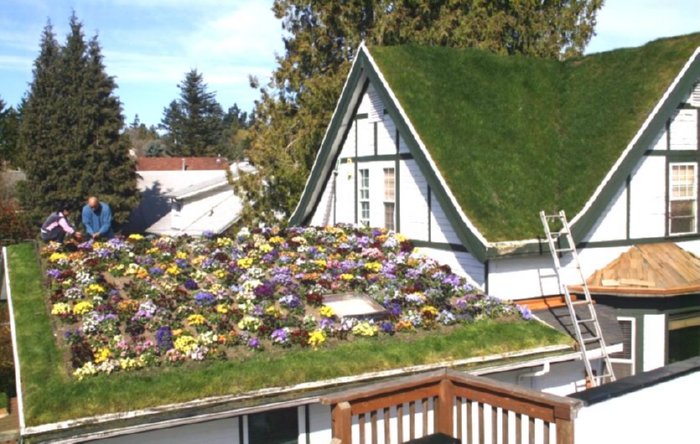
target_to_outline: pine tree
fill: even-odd
[[[248,222],[275,222],[280,214],[288,216],[297,203],[358,45],[364,40],[369,44],[390,45],[413,43],[425,45],[478,48],[502,54],[524,54],[537,57],[564,58],[581,54],[593,34],[596,13],[602,5],[602,0],[504,1],[467,0],[368,0],[333,2],[322,0],[275,0],[273,9],[285,32],[285,53],[278,57],[278,65],[268,86],[263,88],[255,112],[257,119],[252,131],[254,136],[247,154],[258,169],[257,174],[244,177],[239,183],[239,192],[244,193],[246,204],[242,218]]]
[[[224,128],[222,108],[215,99],[215,94],[208,91],[202,74],[194,69],[185,75],[184,81],[178,85],[180,92],[180,98],[171,102],[164,110],[164,115],[160,127],[168,132],[166,139],[170,147],[170,151],[173,155],[186,156],[203,156],[216,154],[217,147],[220,142]]]
[[[21,155],[19,149],[18,139],[19,135],[19,127],[21,119],[20,113],[11,106],[6,108],[5,102],[0,97],[0,169],[6,163],[15,167],[21,167]]]
[[[35,62],[34,77],[26,102],[20,134],[21,145],[25,148],[27,180],[20,196],[24,205],[38,221],[51,211],[57,202],[69,202],[77,211],[89,195],[97,195],[112,207],[114,221],[118,224],[125,223],[131,210],[138,202],[135,166],[128,154],[128,143],[119,135],[124,123],[119,100],[114,94],[116,87],[114,80],[106,73],[97,36],[86,43],[82,30],[82,25],[74,14],[70,21],[70,32],[64,46],[58,46],[50,24],[44,29],[39,56]]]

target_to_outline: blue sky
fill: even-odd
[[[243,109],[250,110],[259,93],[249,87],[248,76],[253,75],[265,82],[275,65],[275,55],[283,51],[281,23],[274,18],[270,9],[272,2],[260,0],[32,0],[0,0],[0,98],[13,106],[19,102],[32,78],[32,63],[38,52],[39,37],[47,19],[51,20],[59,39],[63,41],[68,30],[68,19],[73,9],[83,23],[87,37],[98,32],[109,74],[115,76],[119,87],[117,92],[123,104],[125,117],[130,122],[138,112],[142,122],[155,125],[160,121],[164,107],[178,95],[177,85],[187,71],[195,67],[202,72],[210,88],[225,109],[237,102]],[[625,46],[636,46],[660,37],[700,31],[700,0],[607,0],[598,17],[597,34],[589,44],[588,52],[597,52]]]

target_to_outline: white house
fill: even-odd
[[[495,55],[476,50],[408,46],[380,47],[360,46],[291,223],[315,225],[362,224],[400,231],[426,254],[452,267],[491,295],[545,308],[560,291],[537,213],[567,210],[585,277],[604,268],[636,246],[671,244],[688,254],[676,255],[677,267],[693,269],[685,284],[700,283],[700,268],[693,268],[692,259],[700,254],[698,165],[700,158],[700,33],[655,41],[638,48],[616,50],[562,62]],[[628,372],[648,370],[668,362],[669,308],[691,335],[700,338],[700,302],[697,290],[673,293],[663,299],[657,294],[614,305],[621,321],[637,323],[627,336],[628,349],[637,344],[637,356],[619,358],[626,362],[637,361]],[[575,266],[569,258],[562,258],[569,283],[574,284]],[[631,282],[638,278],[630,266],[620,279]],[[663,267],[657,260],[650,266]]]
[[[238,219],[242,206],[242,201],[235,193],[229,181],[237,178],[240,171],[254,171],[246,162],[229,164],[228,160],[218,157],[142,157],[137,160],[138,187],[141,192],[141,203],[132,213],[126,230],[130,232],[144,232],[165,235],[178,235],[182,234],[199,235],[207,231],[217,234],[223,232]]]

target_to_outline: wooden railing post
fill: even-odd
[[[574,422],[573,418],[570,419],[556,418],[556,440],[557,444],[574,444]]]
[[[332,438],[340,440],[340,444],[351,444],[351,430],[352,424],[351,405],[346,401],[335,404],[332,408],[331,417],[332,415]]]
[[[444,378],[439,382],[438,405],[436,414],[438,415],[437,432],[447,434],[445,435],[454,436],[454,425],[453,421],[454,411],[453,407],[454,403],[454,394],[452,381],[448,378]]]

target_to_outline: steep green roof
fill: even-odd
[[[571,218],[578,213],[628,144],[700,42],[699,33],[654,41],[638,48],[616,50],[561,62],[516,56],[505,57],[477,50],[413,46],[371,47],[370,52],[426,146],[463,210],[490,242],[534,238],[542,232],[537,212],[565,210]]]

